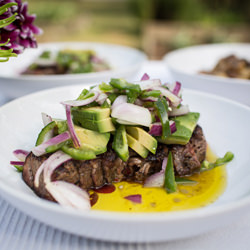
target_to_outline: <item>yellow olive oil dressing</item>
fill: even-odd
[[[178,192],[169,195],[163,188],[144,188],[141,184],[124,182],[115,183],[116,190],[111,193],[98,193],[98,202],[91,208],[95,210],[100,210],[124,212],[153,212],[174,211],[190,209],[206,206],[214,202],[224,191],[226,187],[226,166],[222,166],[202,173],[196,174],[188,178],[188,179],[196,181],[197,183],[190,185],[178,185]],[[140,194],[142,197],[142,203],[138,204],[124,198],[125,196]],[[215,161],[216,157],[208,146],[207,153],[207,160],[211,162]]]

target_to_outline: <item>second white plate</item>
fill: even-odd
[[[137,80],[133,78],[138,72],[143,63],[146,59],[146,55],[142,52],[136,49],[120,45],[100,43],[84,42],[62,42],[58,43],[49,43],[39,44],[38,49],[28,49],[24,51],[24,53],[15,58],[11,58],[8,63],[0,63],[0,84],[1,92],[9,98],[15,98],[37,91],[50,88],[75,84],[83,84],[100,82],[104,81],[108,81],[113,77],[122,77],[131,80]],[[39,55],[45,50],[49,49],[52,51],[57,51],[61,49],[81,49],[83,50],[88,49],[96,51],[97,56],[107,61],[111,68],[111,70],[101,72],[78,74],[54,75],[20,75],[34,60]]]
[[[200,90],[219,95],[238,101],[245,104],[250,105],[250,80],[235,78],[229,78],[203,74],[199,74],[200,71],[205,70],[212,70],[219,60],[232,54],[250,61],[250,44],[239,43],[231,44],[214,44],[193,46],[171,52],[165,55],[164,59],[163,59],[167,67],[175,80],[182,82],[184,87]]]

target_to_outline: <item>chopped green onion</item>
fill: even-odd
[[[165,98],[160,98],[155,102],[155,106],[158,114],[161,121],[162,127],[162,139],[166,139],[167,138],[171,135],[171,131],[169,122],[168,117],[168,104]]]
[[[211,163],[206,160],[203,161],[201,167],[201,172],[213,169],[214,168],[225,164],[229,162],[234,158],[234,154],[231,152],[227,152],[224,156],[224,157],[216,159],[217,160],[213,163]]]
[[[165,177],[164,186],[167,192],[169,193],[173,193],[177,191],[177,186],[175,181],[174,168],[173,163],[172,154],[173,153],[169,152],[167,163],[167,165],[165,171]]]

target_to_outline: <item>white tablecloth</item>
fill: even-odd
[[[118,249],[134,249],[138,250],[143,249],[152,249],[156,250],[160,249],[173,250],[213,250],[222,249],[233,250],[250,250],[250,212],[244,216],[244,218],[233,224],[227,227],[192,238],[163,243],[145,244],[126,244],[103,242],[84,238],[60,231],[33,219],[19,211],[5,201],[0,198],[0,250],[69,250],[92,249],[101,250]],[[163,82],[171,81],[171,77],[162,63],[158,61],[146,62],[141,72],[137,75],[139,79],[143,72],[147,72],[152,78],[160,78]],[[6,100],[4,96],[0,95],[0,105],[4,103]],[[192,225],[190,225],[190,230],[192,230]]]

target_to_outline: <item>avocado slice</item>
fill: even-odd
[[[93,120],[79,118],[78,116],[74,116],[73,119],[74,124],[75,124],[87,129],[96,131],[102,133],[110,132],[115,130],[115,128],[112,122],[111,118],[108,118],[97,121],[93,121]]]
[[[110,108],[93,107],[87,108],[79,107],[77,108],[73,108],[72,111],[72,115],[73,117],[76,116],[79,118],[77,119],[86,119],[96,121],[102,120],[110,117]]]
[[[137,140],[133,137],[131,135],[127,134],[127,136],[128,146],[140,155],[141,157],[146,158],[147,156],[149,151],[148,151],[146,147],[145,147]]]
[[[200,114],[198,113],[193,112],[189,112],[188,114],[181,116],[176,117],[171,120],[174,120],[175,121],[177,130],[167,138],[165,139],[160,138],[162,137],[157,137],[157,140],[162,143],[167,144],[179,144],[184,145],[188,143],[197,124]]]
[[[81,146],[80,148],[94,151],[95,154],[101,154],[107,151],[107,145],[110,138],[110,133],[101,133],[91,130],[80,127],[75,125],[74,128],[77,135],[80,141]]]
[[[126,129],[128,134],[135,138],[137,140],[145,147],[151,152],[154,154],[155,154],[157,147],[157,140],[149,134],[144,130],[142,128],[138,127],[127,126]]]

